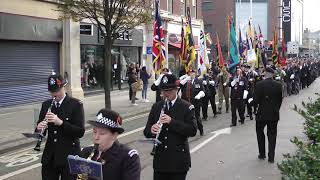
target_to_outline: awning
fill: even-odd
[[[179,49],[181,48],[181,44],[180,43],[176,43],[168,42],[168,44]],[[199,49],[199,45],[195,45],[195,50],[198,51]]]

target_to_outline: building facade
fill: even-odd
[[[178,75],[180,69],[181,63],[179,58],[181,37],[182,19],[183,18],[184,26],[185,28],[186,17],[185,19],[187,7],[191,8],[190,9],[190,13],[192,20],[192,28],[193,36],[196,46],[198,43],[200,34],[200,30],[204,28],[203,25],[201,7],[201,0],[160,0],[160,14],[162,20],[162,24],[164,29],[167,58],[167,61],[166,65],[174,74]],[[153,31],[154,18],[153,21],[149,26],[143,26],[144,35],[143,56],[143,65],[145,65],[150,72],[152,68],[152,53],[151,55]]]
[[[80,84],[80,53],[79,24],[69,19],[61,20],[59,12],[54,10],[57,9],[56,2],[48,0],[44,1],[22,0],[6,0],[0,1],[0,108],[14,105],[41,101],[50,97],[47,88],[47,78],[53,71],[61,74],[67,78],[69,83],[67,87],[68,93],[74,97],[83,99],[83,91]]]

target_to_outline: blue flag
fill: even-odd
[[[244,49],[242,38],[241,30],[239,27],[239,54],[241,59],[243,57]]]

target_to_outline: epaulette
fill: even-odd
[[[133,149],[129,151],[128,154],[131,158],[132,157],[135,155],[137,155],[138,157],[139,154],[137,150]]]

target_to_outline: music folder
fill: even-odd
[[[68,158],[67,156],[70,172],[72,174],[86,174],[88,177],[99,180],[103,180],[102,165],[102,163],[100,162],[94,161],[79,157],[80,156],[68,155]]]

